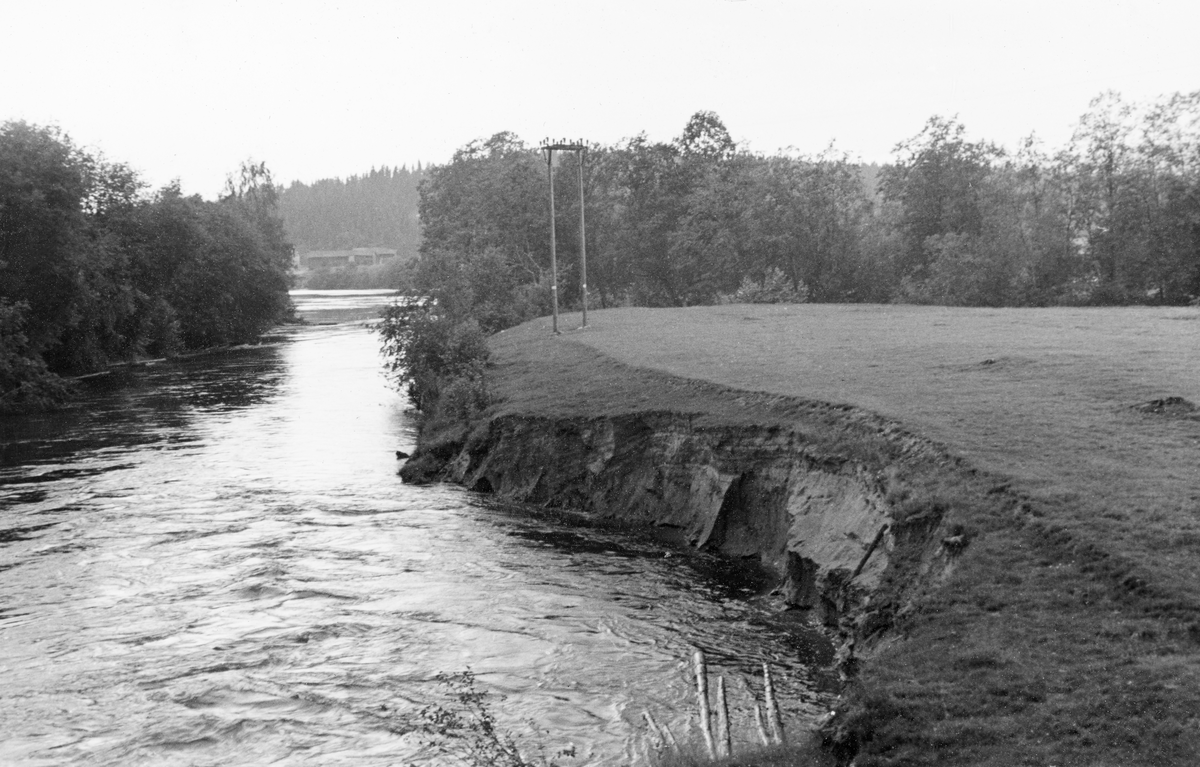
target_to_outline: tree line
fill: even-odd
[[[396,249],[402,259],[416,256],[420,240],[420,226],[417,216],[418,187],[424,173],[419,163],[416,169],[383,167],[343,179],[323,179],[310,184],[294,182],[279,192],[279,208],[287,234],[300,253],[316,250],[339,250],[360,247],[384,247]]]
[[[244,163],[216,202],[182,194],[177,181],[151,194],[130,166],[84,151],[59,129],[12,121],[0,124],[0,412],[34,409],[61,402],[70,388],[62,377],[97,371],[114,362],[250,341],[291,312],[288,294],[291,251],[277,208],[277,192],[265,164]]]
[[[1185,304],[1200,296],[1200,93],[1177,94],[1148,105],[1128,104],[1111,91],[1093,100],[1066,147],[1051,153],[1032,136],[1013,152],[969,136],[957,118],[932,117],[918,134],[897,144],[894,163],[868,167],[831,148],[817,155],[752,153],[737,146],[717,114],[697,112],[674,141],[652,143],[643,134],[610,146],[589,145],[584,168],[589,298],[593,305],[628,304],[670,306],[709,303],[755,294],[825,302],[911,302],[977,306]],[[546,161],[540,151],[507,132],[466,144],[444,165],[427,167],[419,201],[423,233],[417,287],[476,307],[473,312],[487,331],[545,309],[550,264]],[[578,168],[574,153],[559,152],[555,172],[560,290],[566,303],[579,302]]]

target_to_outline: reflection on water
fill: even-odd
[[[528,718],[547,731],[546,747],[578,746],[578,764],[625,764],[641,750],[640,713],[648,709],[683,734],[691,699],[686,660],[693,646],[704,647],[730,681],[733,699],[747,701],[756,663],[769,659],[781,673],[787,711],[795,719],[815,713],[821,701],[807,664],[824,660],[812,637],[760,604],[757,574],[711,557],[671,551],[639,537],[569,523],[448,487],[412,488],[399,483],[395,449],[411,450],[415,431],[402,399],[382,380],[375,340],[360,321],[377,313],[379,297],[338,294],[298,298],[325,322],[349,317],[352,323],[287,328],[267,345],[139,368],[92,380],[85,403],[66,413],[0,421],[0,722],[0,762],[7,764],[321,764],[388,765],[427,758],[409,732],[416,710],[441,696],[433,676],[471,667],[485,690],[508,697],[496,707],[502,722],[518,732]],[[742,703],[738,732],[751,733]]]
[[[2,420],[4,431],[0,446],[0,461],[5,465],[26,464],[61,456],[73,456],[77,451],[107,448],[122,450],[162,442],[177,444],[188,439],[188,425],[200,414],[251,407],[273,397],[287,372],[280,345],[265,345],[134,368],[117,368],[108,374],[82,380],[86,393],[84,401],[62,412]],[[90,466],[73,470],[86,471],[105,470]]]

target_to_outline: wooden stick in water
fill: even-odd
[[[647,710],[642,714],[650,729],[658,739],[663,747],[668,747],[673,751],[679,753],[679,746],[673,734],[667,726],[659,724]]]
[[[716,758],[715,746],[711,726],[711,718],[708,699],[707,676],[707,668],[704,653],[697,649],[693,658],[697,689],[697,699],[701,730],[710,758]]]
[[[778,705],[775,695],[773,683],[769,666],[764,661],[763,666],[764,683],[767,712],[772,738],[776,744],[782,745],[786,743]]]
[[[719,756],[726,757],[732,756],[732,745],[724,677],[719,676],[717,680],[717,699],[718,703],[717,714],[717,724],[718,750]]]
[[[759,702],[755,699],[754,706],[755,723],[763,746],[771,746],[772,742],[766,730],[763,716],[762,707]]]
[[[666,739],[661,729],[650,713],[647,711],[643,711],[643,716],[649,728],[654,735],[665,748],[666,745]]]
[[[660,725],[660,726],[668,746],[677,754],[680,750],[677,742],[672,732],[666,724]]]

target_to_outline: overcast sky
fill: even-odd
[[[179,177],[185,192],[215,196],[227,174],[246,158],[266,161],[280,183],[350,176],[375,166],[446,162],[454,150],[471,140],[509,129],[534,145],[544,137],[581,137],[607,144],[644,131],[652,140],[671,140],[697,109],[719,113],[735,139],[762,153],[791,146],[804,153],[818,153],[830,143],[866,161],[888,161],[894,144],[919,132],[930,115],[960,116],[972,136],[1011,146],[1034,131],[1052,148],[1063,145],[1091,99],[1108,88],[1135,102],[1200,89],[1200,3],[1195,0],[940,2],[808,2],[773,0],[491,0],[235,2],[231,0],[179,2],[0,0],[0,119],[59,125],[81,144],[133,165],[155,187]]]

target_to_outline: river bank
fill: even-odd
[[[514,499],[579,508],[602,517],[667,531],[688,544],[760,559],[777,573],[785,598],[840,635],[848,683],[839,713],[824,729],[844,754],[858,752],[858,764],[1188,764],[1198,749],[1200,588],[1196,551],[1200,536],[1200,423],[1189,403],[1200,399],[1194,350],[1200,342],[1195,310],[961,310],[915,307],[723,307],[676,310],[618,310],[593,313],[590,328],[553,338],[538,321],[493,337],[490,387],[498,403],[481,419],[429,433],[405,470],[410,480],[437,475]]]

